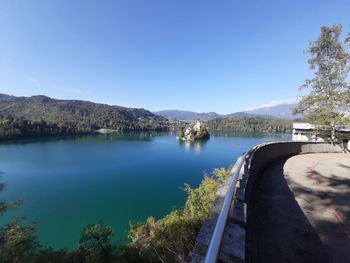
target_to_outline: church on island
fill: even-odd
[[[205,128],[199,119],[195,124],[190,125],[184,129],[183,127],[180,128],[178,134],[177,138],[178,140],[187,141],[200,140],[205,139],[209,139],[210,137],[210,135],[206,127]]]

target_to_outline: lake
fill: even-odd
[[[185,196],[181,189],[185,182],[194,187],[198,186],[205,171],[209,172],[218,167],[227,167],[234,163],[238,156],[255,144],[268,141],[292,139],[290,134],[213,133],[208,142],[178,143],[174,134],[160,133],[140,133],[118,133],[106,135],[93,135],[77,137],[29,140],[16,142],[0,143],[0,169],[6,188],[0,194],[0,200],[10,200],[23,199],[23,205],[19,208],[10,210],[0,218],[1,227],[15,216],[26,216],[28,221],[38,223],[38,237],[42,244],[56,248],[72,248],[76,246],[83,227],[101,220],[106,224],[112,226],[116,234],[115,241],[124,241],[129,221],[141,221],[152,215],[156,218],[162,217],[174,207],[183,207]]]

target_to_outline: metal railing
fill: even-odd
[[[242,166],[258,149],[263,147],[267,145],[282,144],[290,143],[301,146],[299,148],[291,147],[288,151],[286,147],[279,149],[280,154],[280,158],[303,153],[333,152],[333,151],[326,147],[326,148],[318,147],[320,148],[307,148],[303,149],[302,146],[311,146],[318,145],[322,146],[324,144],[329,146],[330,144],[326,142],[302,142],[282,141],[277,142],[268,142],[259,144],[252,147],[239,158],[237,160],[234,168],[231,170],[232,176],[220,213],[217,220],[213,234],[211,238],[210,242],[205,258],[204,263],[214,263],[218,260],[222,241],[232,201],[236,190],[236,186]],[[263,158],[266,163],[266,161],[270,162],[276,157],[267,156],[267,158]],[[344,148],[342,148],[336,145],[332,146],[339,147],[335,152],[343,152]]]
[[[250,148],[246,153],[237,160],[227,192],[219,215],[216,224],[209,246],[205,258],[205,263],[212,263],[216,262],[219,256],[220,251],[220,247],[222,242],[224,232],[227,221],[232,200],[235,193],[236,186],[241,168],[244,163],[245,163],[246,159],[251,151]]]

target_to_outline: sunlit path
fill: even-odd
[[[349,205],[350,197],[350,156],[346,154],[332,154],[309,154],[296,156],[276,162],[270,166],[262,175],[257,188],[254,227],[254,236],[256,241],[254,245],[254,262],[271,262],[271,258],[276,262],[348,262],[350,255],[350,209]]]

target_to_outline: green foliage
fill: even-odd
[[[322,26],[320,35],[316,41],[311,42],[307,52],[310,56],[308,61],[310,69],[314,71],[314,77],[311,79],[307,79],[300,89],[311,89],[309,94],[301,98],[298,106],[295,110],[295,113],[300,113],[304,114],[307,121],[317,125],[319,128],[315,133],[323,133],[323,138],[335,140],[335,124],[343,124],[347,121],[343,114],[339,112],[339,109],[345,109],[350,110],[349,104],[350,100],[350,94],[349,85],[347,82],[347,74],[349,71],[349,64],[350,58],[345,43],[341,42],[340,37],[342,30],[341,25],[335,25],[331,27]],[[327,127],[331,127],[331,132],[327,136]]]
[[[178,138],[184,140],[202,140],[209,139],[210,137],[210,135],[207,129],[207,128],[202,126],[199,131],[198,131],[191,127],[187,127],[186,130],[189,129],[189,133],[187,134],[185,134],[184,129],[183,127],[179,127],[178,132]]]
[[[226,179],[229,174],[222,168],[220,169],[215,169],[212,175],[205,175],[198,188],[192,188],[186,184],[183,189],[186,193],[187,197],[184,208],[180,209],[176,209],[172,211],[164,217],[156,221],[153,217],[149,217],[145,223],[130,223],[129,237],[131,240],[131,246],[135,248],[139,251],[141,258],[149,262],[185,262],[186,256],[193,248],[195,239],[203,222],[209,215],[212,202],[215,200],[217,188],[220,182]]]
[[[215,170],[214,168],[213,174],[221,184],[222,183],[230,176],[230,173],[224,168],[216,168]]]
[[[292,132],[292,121],[276,119],[271,118],[253,117],[234,117],[232,118],[220,118],[211,120],[205,123],[209,130],[224,130],[229,131],[250,132],[264,132],[277,133]]]
[[[44,121],[34,122],[36,121],[30,121],[22,119],[19,119],[11,117],[0,117],[0,140],[16,139],[21,138],[30,138],[46,136],[61,135],[71,135],[77,133],[75,129],[71,127],[65,126],[59,126],[55,124],[49,124]]]
[[[180,139],[184,137],[184,131],[183,127],[180,127],[178,131],[178,134],[177,135]]]
[[[194,131],[194,132],[193,136],[195,140],[208,139],[210,138],[210,135],[207,129],[202,129],[199,131]]]
[[[113,232],[112,228],[106,226],[102,223],[95,224],[89,225],[83,229],[79,242],[78,247],[78,251],[81,256],[84,260],[84,262],[107,262],[110,256],[112,248],[110,242],[113,236]]]
[[[169,127],[169,121],[163,117],[157,116],[146,110],[99,104],[86,101],[64,100],[56,100],[44,96],[22,97],[13,97],[0,94],[0,140],[43,136],[58,135],[83,134],[92,132],[99,129],[104,128],[122,131],[125,130],[167,130]]]
[[[32,252],[24,262],[35,263],[80,263],[83,261],[78,255],[75,250],[71,251],[68,251],[64,249],[57,250],[50,248],[42,248],[40,249]]]
[[[4,262],[24,262],[29,260],[29,256],[33,254],[39,246],[35,235],[36,229],[36,225],[32,223],[32,224],[22,225],[24,218],[17,218],[13,220],[0,230],[0,259]],[[0,201],[0,217],[10,208],[16,208],[22,203],[21,199],[16,201],[11,203],[4,201]],[[0,192],[5,188],[5,184],[2,182],[0,182]]]
[[[182,211],[176,210],[171,212],[163,218],[157,221],[152,220],[151,216],[146,223],[142,224],[131,225],[131,229],[128,236],[131,238],[131,245],[139,251],[141,258],[148,262],[184,262],[190,247],[193,245],[196,234],[199,230],[200,226],[199,222],[183,215]]]
[[[133,263],[131,262],[140,263],[144,263],[148,262],[146,261],[139,256],[139,251],[135,248],[129,245],[121,245],[117,247],[115,247],[113,248],[114,256],[113,255],[113,260],[110,262],[127,263]]]
[[[35,252],[38,247],[35,234],[36,232],[36,224],[22,225],[22,218],[17,218],[12,221],[0,230],[0,258],[5,262],[24,262],[28,260],[29,256]]]
[[[193,189],[187,184],[185,184],[184,190],[187,194],[187,199],[185,204],[184,213],[187,216],[201,220],[204,220],[208,216],[211,206],[211,202],[215,200],[215,195],[218,183],[213,177],[205,176],[202,182],[198,188]]]
[[[16,201],[9,203],[10,202],[0,201],[0,216],[4,214],[9,208],[15,208],[21,205],[22,204],[22,200],[16,200]],[[0,185],[0,191],[2,190],[1,187],[1,182]]]

